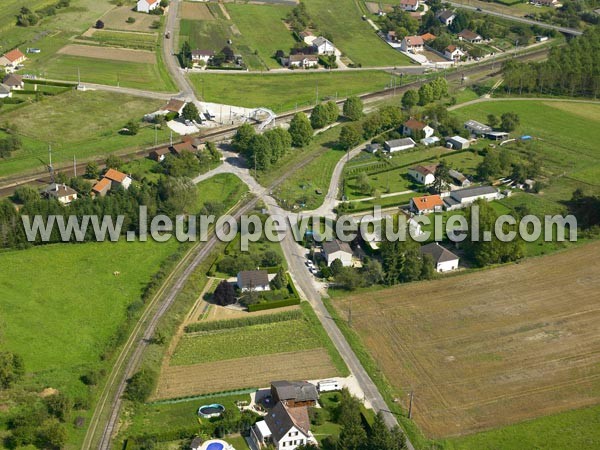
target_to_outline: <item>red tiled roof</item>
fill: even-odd
[[[92,187],[92,191],[100,193],[110,187],[111,183],[111,182],[108,178],[104,178],[101,180]]]
[[[425,42],[429,41],[437,39],[436,38],[436,36],[434,34],[430,33],[426,33],[420,36]]]
[[[403,39],[405,39],[409,45],[413,46],[420,45],[420,46],[424,45],[424,41],[423,41],[422,37],[418,36],[407,36]]]
[[[426,124],[421,122],[414,119],[410,119],[404,123],[404,126],[412,130],[420,130],[424,129],[427,125]]]
[[[115,182],[122,183],[123,181],[127,176],[127,175],[121,172],[114,169],[109,169],[104,176],[105,178]]]
[[[416,197],[412,198],[413,203],[419,211],[429,210],[433,210],[437,207],[443,206],[443,201],[439,195],[430,195],[428,196]]]
[[[13,62],[20,59],[25,57],[25,56],[19,49],[15,49],[10,51],[3,55],[6,58],[10,61]]]

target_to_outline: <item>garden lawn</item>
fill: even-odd
[[[202,83],[204,82],[205,101],[215,102],[252,108],[257,107],[266,107],[278,112],[288,111],[297,107],[308,106],[314,104],[318,88],[319,100],[324,100],[382,90],[390,83],[390,75],[382,71],[355,71],[316,73],[262,74],[191,74],[189,77],[198,95],[202,92]]]
[[[328,33],[332,36],[334,45],[345,55],[349,57],[356,65],[379,67],[384,66],[411,65],[411,60],[391,47],[376,35],[375,31],[368,22],[361,19],[363,13],[354,0],[305,0],[306,7],[319,32]]]
[[[125,320],[127,306],[140,298],[144,287],[158,270],[162,261],[176,250],[176,241],[160,244],[149,241],[145,243],[122,242],[111,243],[61,244],[34,247],[26,250],[11,251],[0,254],[0,264],[3,268],[0,274],[0,327],[2,331],[2,347],[19,354],[23,357],[28,375],[22,383],[38,389],[49,387],[81,394],[88,390],[78,379],[84,372],[101,367],[100,357],[109,340]],[[113,275],[116,270],[121,276]]]
[[[155,132],[153,126],[142,126],[139,133],[133,136],[119,134],[119,130],[131,119],[140,120],[144,114],[153,112],[165,102],[121,94],[96,91],[83,92],[79,91],[72,91],[48,98],[43,101],[22,106],[18,110],[18,114],[0,111],[0,121],[15,124],[18,133],[23,139],[23,148],[15,152],[0,165],[0,176],[5,176],[16,172],[44,168],[38,158],[47,159],[48,145],[51,144],[53,149],[53,162],[58,163],[72,161],[73,157],[84,158],[104,155],[121,149],[141,147],[154,144]],[[158,130],[158,142],[167,142],[169,137],[168,130]]]
[[[227,173],[225,174],[218,174],[208,179],[197,184],[198,194],[198,201],[196,211],[201,211],[202,207],[208,202],[219,202],[223,204],[226,210],[230,208],[248,192],[247,185],[240,180],[236,175]]]
[[[70,81],[77,81],[79,72],[83,83],[93,83],[134,88],[145,90],[167,92],[176,92],[176,87],[165,71],[160,69],[160,64],[141,63],[106,59],[101,59],[67,55],[58,55],[47,63],[42,70],[46,78]]]
[[[178,345],[171,360],[171,365],[187,365],[254,356],[313,349],[321,347],[321,342],[318,336],[308,325],[306,320],[293,320],[289,321],[257,325],[240,328],[220,330],[184,336]]]
[[[237,4],[229,3],[226,7],[233,21],[241,33],[244,40],[252,51],[256,50],[264,63],[270,68],[281,68],[280,62],[275,60],[274,56],[277,50],[283,50],[287,55],[296,42],[291,31],[285,26],[283,20],[291,10],[291,6]]]

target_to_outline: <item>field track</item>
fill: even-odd
[[[434,281],[416,283],[352,297],[353,326],[394,388],[405,393],[411,390],[415,393],[414,419],[428,436],[437,438],[471,433],[566,410],[597,404],[600,400],[600,306],[598,299],[600,290],[600,242],[549,256],[529,259],[522,263]],[[335,304],[345,318],[349,298]]]

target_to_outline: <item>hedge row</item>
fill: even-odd
[[[63,87],[76,87],[78,83],[71,82],[67,82],[55,81],[47,80],[29,79],[25,79],[24,82],[32,84],[45,85]]]
[[[249,317],[245,317],[237,319],[230,319],[208,322],[200,322],[187,325],[184,330],[187,333],[201,332],[244,327],[261,324],[265,324],[300,319],[304,317],[301,311],[286,311],[278,313],[260,316]],[[263,305],[261,304],[249,306],[249,310],[252,311],[252,306]],[[291,300],[283,300],[287,302]],[[269,304],[278,302],[270,302]],[[266,310],[270,308],[262,308]]]
[[[263,303],[259,303],[251,305],[250,304],[248,308],[249,312],[261,311],[270,309],[274,309],[284,307],[296,305],[300,304],[300,298],[294,298],[292,299],[282,300]]]

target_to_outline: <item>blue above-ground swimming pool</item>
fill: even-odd
[[[219,442],[212,442],[214,443],[210,443],[207,447],[206,450],[223,450],[224,446]]]
[[[223,413],[225,411],[225,407],[220,404],[211,404],[209,405],[205,405],[201,406],[198,410],[198,415],[205,418],[216,417]],[[209,450],[219,450],[223,447],[220,443],[221,447],[212,449]]]

